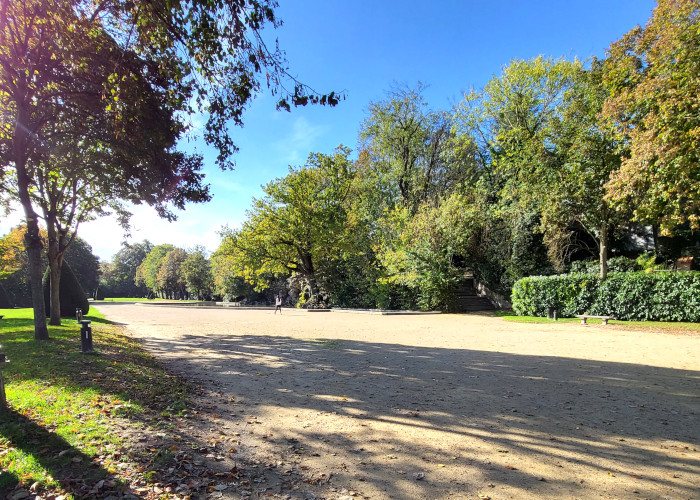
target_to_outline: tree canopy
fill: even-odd
[[[318,296],[317,274],[322,263],[343,253],[350,246],[352,221],[348,215],[347,203],[355,173],[347,148],[338,147],[333,155],[311,154],[305,166],[298,168],[290,167],[289,175],[271,182],[264,187],[265,196],[254,201],[254,205],[242,227],[237,230],[224,229],[222,236],[222,244],[217,253],[235,255],[239,263],[240,275],[263,286],[267,276],[292,271],[298,272],[308,280],[312,296]]]
[[[280,48],[269,50],[260,32],[265,25],[277,26],[275,2],[262,0],[219,2],[202,1],[137,3],[121,0],[100,2],[41,0],[0,3],[0,103],[5,111],[0,119],[0,176],[4,196],[10,196],[21,203],[27,223],[27,243],[34,300],[36,338],[47,338],[40,297],[40,242],[37,217],[42,216],[47,227],[52,283],[52,301],[58,301],[58,284],[63,255],[73,239],[80,223],[113,210],[125,223],[129,215],[120,202],[150,203],[165,217],[174,217],[168,206],[183,208],[186,202],[208,201],[208,189],[200,172],[201,158],[176,151],[176,141],[186,129],[189,113],[203,110],[208,116],[203,139],[218,150],[218,163],[224,168],[232,166],[231,156],[236,150],[228,124],[242,125],[242,111],[263,82],[279,97],[278,108],[315,103],[334,106],[338,101],[338,94],[319,95],[288,74]],[[60,323],[60,318],[52,316],[51,323]]]
[[[634,206],[635,220],[658,225],[669,234],[680,224],[688,223],[695,229],[700,228],[700,174],[699,163],[700,117],[697,111],[700,104],[700,8],[696,0],[660,0],[645,28],[635,27],[620,40],[612,44],[606,61],[605,82],[610,94],[605,106],[604,115],[619,134],[627,149],[620,170],[611,178],[609,198],[618,206]]]
[[[360,307],[450,309],[451,299],[474,278],[480,285],[507,298],[514,282],[524,276],[596,269],[603,280],[609,270],[669,267],[681,255],[699,255],[697,116],[700,9],[694,0],[662,0],[646,27],[635,29],[612,45],[605,59],[585,61],[545,58],[511,61],[482,88],[470,92],[451,110],[431,110],[424,96],[425,85],[393,88],[384,98],[370,103],[360,129],[350,193],[330,214],[307,207],[328,193],[309,172],[294,169],[266,187],[266,197],[256,201],[241,229],[227,230],[215,258],[217,269],[228,267],[230,276],[244,277],[264,290],[272,276],[283,277],[291,290],[301,281],[337,306]],[[656,226],[674,235],[660,238]]]

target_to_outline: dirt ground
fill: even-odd
[[[235,485],[211,495],[222,498],[370,498],[374,499],[537,498],[700,498],[700,335],[663,333],[574,324],[517,324],[487,315],[385,316],[337,312],[315,313],[286,309],[281,316],[270,311],[194,309],[116,303],[97,306],[110,320],[121,323],[174,372],[205,387],[209,424],[190,429],[204,442],[232,443],[224,457],[226,466],[243,461],[260,469],[260,476],[243,491]]]

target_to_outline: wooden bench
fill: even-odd
[[[603,325],[607,325],[608,324],[608,320],[613,319],[615,319],[611,316],[593,315],[583,314],[585,315],[577,315],[577,317],[581,319],[581,324],[587,324],[587,318],[601,319]]]

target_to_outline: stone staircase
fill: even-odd
[[[474,285],[474,279],[469,279],[464,282],[464,284],[455,290],[453,301],[450,308],[455,312],[468,312],[491,311],[496,309],[488,298],[477,295]]]

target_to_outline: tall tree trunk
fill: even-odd
[[[316,297],[318,295],[319,291],[315,276],[315,270],[312,257],[310,253],[304,252],[297,250],[300,260],[300,268],[309,285],[312,297]]]
[[[41,256],[43,245],[40,237],[37,216],[32,206],[29,191],[30,180],[26,169],[27,153],[29,146],[29,138],[26,126],[29,114],[26,105],[20,102],[17,107],[17,118],[13,140],[13,154],[17,177],[17,185],[20,202],[24,210],[27,228],[25,236],[25,247],[27,252],[34,318],[35,340],[48,340],[49,336],[46,324],[46,316],[42,286],[42,278],[43,274]]]
[[[600,230],[600,278],[603,280],[607,278],[608,270],[608,229],[607,225],[603,225]]]
[[[307,275],[307,281],[308,281],[312,297],[317,297],[319,293],[319,291],[316,279],[314,273],[311,273]]]
[[[63,258],[63,254],[60,250],[60,244],[55,227],[50,220],[47,225],[48,239],[48,252],[50,287],[50,315],[49,324],[53,326],[61,326],[60,290],[60,283]]]
[[[49,263],[50,269],[49,273],[50,279],[50,317],[49,324],[55,326],[61,326],[61,321],[60,290],[60,283],[63,257],[61,256],[55,260],[51,258]]]
[[[46,323],[46,315],[42,283],[43,272],[42,265],[42,252],[43,246],[39,233],[38,225],[36,221],[36,215],[32,219],[31,215],[27,214],[27,232],[25,235],[25,245],[27,253],[29,268],[29,276],[34,316],[34,328],[35,332],[34,336],[35,340],[49,340],[49,335]]]

